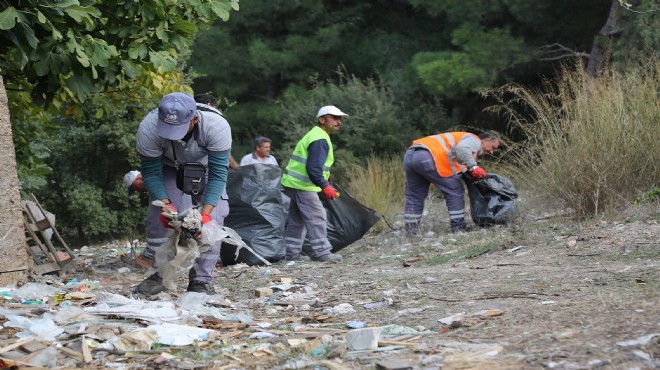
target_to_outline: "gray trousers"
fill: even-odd
[[[147,215],[145,219],[146,230],[148,245],[143,254],[152,260],[158,247],[165,241],[166,241],[172,230],[163,227],[160,221],[161,208],[150,204],[154,199],[150,199],[150,203]],[[204,195],[191,196],[184,193],[176,187],[176,169],[164,166],[163,173],[166,187],[170,200],[179,212],[184,212],[193,206],[195,207],[201,205]],[[220,255],[220,250],[221,242],[218,242],[207,251],[200,254],[193,265],[189,273],[189,279],[201,281],[209,283],[212,280],[214,268]],[[211,214],[212,218],[222,225],[229,212],[229,208],[226,194],[226,190]]]
[[[306,235],[310,243],[312,257],[319,257],[325,255],[330,254],[332,247],[327,237],[327,214],[316,192],[299,190],[291,188],[284,187],[285,193],[290,199],[290,206],[287,225],[285,231],[286,253],[286,257],[291,259],[297,257],[302,251],[303,245]]]
[[[403,164],[406,175],[404,220],[406,233],[416,235],[422,217],[424,205],[431,184],[435,185],[444,195],[450,218],[450,226],[453,231],[465,228],[465,220],[464,187],[460,175],[442,177],[438,174],[433,157],[427,149],[411,148],[405,152]]]

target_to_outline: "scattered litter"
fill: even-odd
[[[632,346],[642,346],[648,344],[654,337],[659,336],[660,336],[660,333],[653,333],[651,334],[639,337],[638,338],[626,341],[617,342],[616,344],[619,346],[625,347]]]
[[[374,327],[370,328],[355,329],[351,330],[346,334],[345,340],[347,345],[349,349],[353,351],[366,350],[370,350],[378,348],[378,342],[382,328],[380,327]]]
[[[454,325],[455,323],[460,322],[468,318],[476,318],[481,319],[490,317],[499,316],[503,315],[504,311],[499,309],[487,309],[468,314],[461,312],[438,320],[438,322],[448,326]]]
[[[347,303],[342,303],[340,304],[335,306],[331,308],[327,308],[323,310],[324,313],[330,315],[340,315],[344,314],[353,313],[355,312],[355,310],[351,304]]]
[[[547,301],[543,301],[539,302],[539,304],[544,305],[553,305],[557,303],[553,300],[545,300]]]
[[[346,326],[352,329],[356,329],[363,328],[367,327],[367,324],[365,322],[357,320],[352,320],[345,323]]]
[[[367,309],[376,309],[386,307],[391,304],[390,303],[386,301],[380,301],[382,302],[369,303],[363,304],[363,307]]]
[[[255,332],[248,337],[251,339],[263,339],[277,337],[277,335],[269,332]]]

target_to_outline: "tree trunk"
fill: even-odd
[[[0,222],[0,286],[11,284],[17,284],[24,283],[27,279],[30,264],[27,252],[20,195],[20,186],[17,175],[16,160],[7,97],[2,76],[0,76],[0,165]]]
[[[587,76],[595,77],[603,67],[605,62],[605,48],[610,42],[613,36],[619,32],[618,29],[620,5],[618,0],[612,0],[608,17],[605,23],[598,34],[594,39],[591,51],[589,55],[589,60],[586,69]]]

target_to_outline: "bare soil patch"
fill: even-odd
[[[458,234],[446,234],[438,225],[447,223],[440,204],[425,216],[426,230],[436,232],[413,240],[402,237],[398,231],[369,236],[340,252],[346,260],[338,265],[307,262],[257,267],[229,266],[219,268],[214,282],[215,290],[227,299],[220,305],[230,313],[251,315],[252,322],[240,323],[205,318],[198,326],[213,327],[218,333],[218,338],[183,347],[156,346],[150,350],[122,353],[92,350],[93,360],[83,365],[88,368],[122,367],[131,368],[359,369],[545,369],[651,369],[660,367],[660,306],[658,297],[660,221],[657,206],[633,209],[613,219],[577,223],[566,218],[524,212],[525,219],[509,227],[496,227]],[[107,259],[99,248],[94,256],[80,257],[81,269],[64,277],[100,281],[100,289],[132,297],[131,290],[143,277],[144,272],[107,250]],[[377,351],[351,351],[343,340],[350,327],[361,324],[385,328]],[[179,291],[162,294],[151,299],[176,300],[187,286],[183,278],[178,285]],[[255,289],[276,286],[285,289],[267,297],[256,297]],[[15,340],[12,330],[2,330],[0,348]],[[75,350],[80,338],[72,334],[64,342]],[[170,353],[174,358],[162,360],[162,352]],[[138,320],[126,320],[127,324],[146,324]],[[130,272],[117,272],[120,267],[130,267]]]

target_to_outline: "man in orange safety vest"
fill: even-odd
[[[476,163],[476,158],[484,154],[492,155],[494,151],[500,144],[500,134],[494,131],[485,131],[478,136],[467,132],[450,132],[433,135],[414,140],[404,156],[404,168],[406,175],[404,220],[406,234],[412,236],[417,234],[430,184],[435,185],[444,195],[450,218],[450,227],[453,232],[465,230],[466,226],[464,215],[465,211],[464,194],[464,189],[461,178],[461,173],[466,172],[475,180],[480,180],[486,177],[486,172]]]

